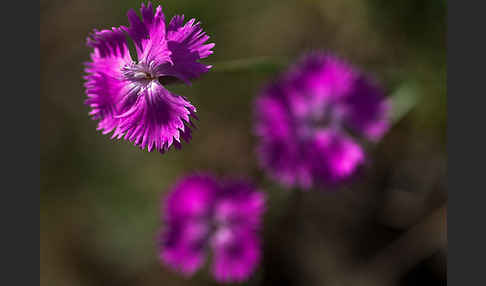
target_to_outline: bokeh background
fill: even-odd
[[[356,266],[364,264],[425,216],[447,200],[446,179],[447,164],[446,143],[446,5],[444,0],[328,0],[253,0],[239,1],[217,0],[175,0],[153,1],[162,5],[167,18],[180,13],[198,19],[216,44],[215,51],[207,60],[215,68],[190,86],[174,85],[171,89],[189,98],[197,107],[200,120],[192,141],[180,150],[164,154],[143,152],[125,141],[113,141],[96,131],[96,122],[89,118],[83,87],[83,62],[88,60],[90,51],[84,44],[90,30],[128,24],[126,10],[140,7],[140,1],[114,0],[41,0],[40,21],[41,90],[40,111],[41,180],[40,209],[40,285],[215,285],[206,268],[187,280],[158,263],[155,237],[160,226],[160,200],[175,181],[188,172],[206,170],[221,176],[241,176],[251,178],[267,193],[268,201],[263,238],[264,255],[262,263],[246,285],[341,285],[342,277],[353,277]],[[360,180],[333,192],[286,192],[268,180],[258,166],[254,152],[256,140],[252,134],[252,102],[261,87],[306,51],[330,50],[375,76],[385,87],[390,96],[400,95],[403,115],[381,142],[369,150],[371,160]],[[388,284],[397,285],[446,285],[446,248],[430,257],[426,257]],[[370,285],[379,285],[371,280]]]

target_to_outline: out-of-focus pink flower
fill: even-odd
[[[317,52],[309,54],[273,83],[266,87],[255,103],[255,133],[259,137],[258,150],[260,162],[270,175],[285,186],[292,187],[309,188],[319,186],[332,186],[343,182],[351,178],[365,161],[365,153],[360,145],[351,134],[359,135],[371,141],[378,141],[389,128],[388,111],[389,106],[380,87],[371,80],[351,66],[331,55]]]
[[[194,274],[203,264],[208,250],[212,249],[213,254],[212,273],[216,280],[223,282],[236,282],[246,280],[255,269],[259,262],[261,256],[259,231],[261,227],[264,208],[264,195],[246,181],[230,180],[219,182],[210,175],[191,175],[179,181],[173,188],[164,202],[164,214],[165,228],[160,235],[160,258],[168,266],[187,276]]]

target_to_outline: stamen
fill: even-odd
[[[144,72],[138,72],[134,73],[133,77],[137,79],[139,79],[148,78],[148,74]]]
[[[133,82],[137,82],[141,84],[146,84],[150,81],[158,79],[152,73],[149,66],[147,64],[143,63],[132,63],[122,67],[122,73],[125,79],[126,79]]]

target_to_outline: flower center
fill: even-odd
[[[121,72],[124,79],[135,83],[146,84],[150,83],[153,80],[157,80],[158,78],[153,67],[151,65],[144,63],[132,63],[124,65],[121,69]]]
[[[335,104],[328,104],[322,109],[324,110],[319,110],[311,114],[308,119],[308,123],[314,128],[318,129],[319,128],[324,128],[339,125],[341,118],[341,114],[339,106]]]
[[[342,124],[341,124],[343,112],[342,107],[337,104],[333,103],[329,103],[324,106],[313,108],[307,111],[305,115],[301,117],[299,129],[300,135],[304,138],[312,137],[313,134],[318,130],[330,128],[339,129]]]
[[[121,69],[123,79],[127,80],[131,82],[140,84],[144,86],[149,84],[152,81],[158,81],[158,83],[164,86],[174,83],[181,82],[177,77],[169,75],[161,74],[157,70],[152,64],[142,63],[134,63],[124,65]]]
[[[139,73],[135,73],[134,76],[135,77],[140,79],[144,79],[151,80],[155,79],[156,77],[151,74],[147,72],[137,72]]]

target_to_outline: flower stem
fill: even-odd
[[[244,59],[232,60],[213,64],[214,67],[212,71],[217,72],[245,72],[249,71],[264,72],[272,72],[277,71],[282,68],[286,66],[288,62],[288,58],[268,57],[257,57],[253,58],[248,58]]]

